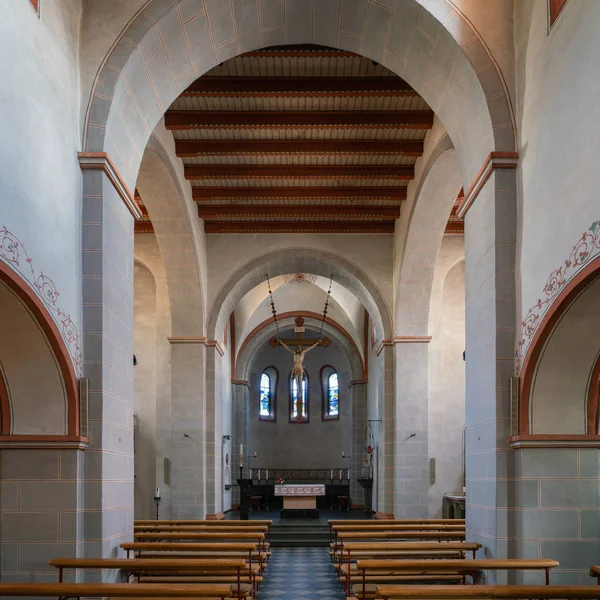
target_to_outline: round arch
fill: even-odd
[[[3,381],[1,438],[5,443],[52,442],[81,442],[77,377],[69,352],[54,320],[39,298],[25,281],[6,264],[0,260],[0,292],[3,307],[1,323],[18,333],[19,344],[12,342],[6,353],[0,352],[1,377]],[[9,336],[10,332],[3,326],[4,335]],[[45,399],[44,403],[39,403],[40,396]]]
[[[368,275],[358,267],[341,256],[325,251],[302,247],[298,248],[291,247],[267,253],[247,263],[237,270],[221,288],[216,296],[209,313],[207,335],[211,340],[217,337],[216,332],[222,331],[228,318],[241,298],[253,288],[264,282],[266,272],[271,277],[298,272],[310,273],[328,278],[333,275],[335,281],[353,293],[358,298],[374,320],[377,328],[388,338],[392,333],[392,323],[388,307],[380,291]]]
[[[154,127],[176,97],[195,80],[217,64],[245,52],[274,44],[319,44],[359,53],[382,64],[407,81],[428,103],[440,119],[458,151],[463,182],[471,182],[491,152],[515,152],[514,118],[506,84],[495,61],[471,22],[448,0],[431,3],[426,7],[416,0],[397,3],[391,8],[370,2],[366,11],[356,12],[349,3],[303,2],[261,3],[260,8],[255,0],[240,0],[236,2],[188,2],[184,5],[168,0],[148,0],[115,41],[99,69],[88,104],[84,128],[83,148],[86,153],[105,152],[112,158],[126,184],[132,190],[147,141]]]
[[[574,277],[558,295],[540,323],[523,362],[521,377],[519,411],[519,436],[573,436],[573,442],[589,435],[599,442],[598,413],[600,365],[600,349],[597,341],[600,337],[600,260],[596,259]],[[561,431],[547,428],[551,422],[560,424]],[[562,375],[566,372],[570,373],[567,379]]]
[[[155,232],[158,245],[163,259],[172,314],[172,335],[203,335],[205,318],[204,278],[198,259],[198,249],[194,241],[199,238],[192,231],[193,219],[184,204],[190,194],[183,193],[177,176],[174,172],[167,151],[157,137],[152,136],[141,162],[137,186],[147,207]]]
[[[424,336],[428,334],[431,294],[436,264],[445,229],[452,207],[461,188],[461,180],[457,152],[448,145],[450,141],[447,136],[442,139],[433,153],[425,171],[421,186],[417,191],[411,214],[399,271],[396,279],[398,286],[395,298],[395,319],[396,329],[400,328],[403,335]]]
[[[242,343],[236,357],[235,367],[236,379],[241,380],[247,380],[251,362],[250,358],[255,351],[259,347],[272,337],[276,331],[273,318],[264,321],[251,331]],[[364,361],[355,342],[347,331],[339,323],[327,317],[323,327],[324,332],[341,347],[352,368],[353,377],[357,380],[364,378]],[[295,325],[293,319],[299,316],[304,318],[307,330],[320,331],[322,315],[304,311],[293,311],[295,312],[284,313],[278,316],[278,322],[281,328]]]

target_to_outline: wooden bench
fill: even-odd
[[[560,565],[557,561],[550,559],[476,559],[464,560],[460,559],[422,560],[367,560],[356,561],[356,569],[359,573],[360,583],[354,589],[357,598],[376,598],[376,585],[367,588],[367,581],[374,581],[378,583],[407,580],[413,581],[420,580],[442,580],[447,579],[458,580],[465,584],[467,576],[471,576],[474,584],[477,572],[487,570],[544,570],[546,585],[549,585],[550,570]]]
[[[345,554],[336,565],[339,574],[347,593],[350,591],[352,575],[358,574],[353,561],[360,559],[383,559],[400,558],[417,560],[418,559],[430,559],[447,558],[464,559],[467,552],[471,552],[474,560],[476,551],[482,547],[480,543],[468,542],[449,542],[442,544],[438,542],[384,542],[380,543],[358,542],[349,542],[344,547]]]
[[[257,570],[244,559],[171,559],[122,559],[100,558],[57,558],[49,561],[49,565],[57,568],[59,581],[62,582],[64,569],[86,569],[119,570],[124,572],[128,581],[131,575],[137,576],[138,583],[192,583],[196,584],[211,583],[223,584],[234,583],[235,590],[238,600],[250,593],[255,596]],[[248,580],[248,586],[242,586],[242,580]]]
[[[541,600],[562,599],[572,600],[600,599],[600,589],[596,586],[589,586],[579,585],[569,586],[497,585],[479,585],[475,586],[439,585],[435,586],[429,585],[381,585],[376,587],[376,597],[383,600],[394,599],[399,600],[421,598],[435,600],[462,600],[468,598],[474,598],[489,599],[493,598],[506,599]]]
[[[402,524],[411,525],[428,524],[437,525],[435,524],[466,525],[466,519],[387,519],[383,520],[373,519],[358,519],[354,520],[346,519],[329,519],[328,523],[330,531],[330,542],[332,541],[333,533],[333,526],[338,525],[404,525]]]
[[[210,541],[231,542],[253,542],[257,544],[258,562],[260,563],[263,555],[266,556],[269,546],[265,541],[265,534],[262,532],[243,531],[237,532],[206,532],[160,532],[134,533],[134,540],[137,541],[189,542],[206,542]]]
[[[439,543],[454,541],[459,541],[463,542],[465,537],[465,532],[453,531],[442,532],[436,531],[426,531],[422,532],[416,531],[375,531],[373,532],[342,532],[338,533],[338,541],[334,543],[332,550],[333,554],[332,559],[337,562],[337,556],[343,556],[344,547],[345,543],[352,541],[363,542],[367,541],[376,542],[406,540],[411,540],[430,541],[435,540]]]
[[[257,543],[249,542],[202,542],[198,543],[188,542],[128,542],[121,544],[121,548],[125,550],[129,559],[131,552],[139,558],[158,555],[164,557],[182,558],[189,557],[223,557],[246,558],[252,563],[257,556]]]
[[[173,597],[193,598],[197,597],[226,599],[233,596],[232,586],[224,584],[178,585],[169,586],[167,594],[164,585],[145,584],[109,583],[94,584],[80,583],[0,583],[0,597],[15,597],[20,596],[33,597],[86,598],[90,597],[99,598],[158,598]]]
[[[134,520],[134,526],[153,525],[201,525],[205,524],[213,526],[237,526],[242,527],[249,526],[262,525],[271,526],[273,522],[267,519],[255,520],[209,520],[206,519],[202,520]]]

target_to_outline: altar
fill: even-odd
[[[316,496],[325,496],[325,486],[322,484],[280,484],[282,485],[275,485],[274,495],[283,497],[283,509],[281,512],[282,519],[289,516],[301,516],[318,518],[319,513],[316,507]]]

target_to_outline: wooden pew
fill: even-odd
[[[218,556],[238,558],[246,558],[252,563],[257,552],[257,543],[249,542],[202,542],[198,543],[188,542],[127,542],[120,545],[127,553],[127,557],[130,558],[130,551],[139,558],[157,555],[167,558],[219,557]]]
[[[333,549],[333,555],[332,559],[337,562],[337,555],[343,556],[344,544],[351,541],[361,542],[369,541],[374,542],[409,540],[431,541],[435,540],[440,543],[451,541],[465,541],[465,531],[426,531],[422,532],[418,531],[375,531],[373,532],[341,532],[337,534],[339,543],[335,543]]]
[[[80,558],[57,558],[49,561],[49,565],[57,568],[59,581],[62,582],[64,569],[82,569],[119,570],[125,572],[127,582],[131,575],[137,576],[137,581],[144,583],[192,583],[196,584],[213,583],[221,584],[234,583],[234,587],[238,600],[250,593],[255,596],[257,571],[244,559],[132,559]],[[242,580],[248,580],[248,586],[242,586]],[[184,575],[193,576],[193,578],[181,579]]]
[[[207,598],[218,598],[222,600],[232,597],[232,586],[224,584],[187,585],[185,584],[169,586],[167,595],[165,592],[165,586],[152,584],[102,583],[101,584],[73,583],[0,583],[0,597],[14,597],[18,596],[35,597],[84,598],[90,597],[99,598],[161,598],[167,597],[190,598],[200,597]]]
[[[267,525],[268,526],[272,525],[272,520],[265,519],[261,520],[211,520],[207,519],[201,520],[190,520],[186,519],[178,520],[135,520],[133,525],[198,525],[207,524],[213,526],[229,526],[233,525],[242,526]]]
[[[443,544],[436,542],[350,542],[344,545],[345,556],[342,556],[336,568],[348,594],[351,586],[351,576],[359,574],[352,562],[358,559],[389,559],[393,558],[414,559],[430,559],[447,558],[464,559],[467,552],[471,552],[474,560],[476,551],[482,547],[480,543],[468,542],[447,542]]]
[[[354,520],[346,519],[329,519],[328,523],[330,531],[330,543],[333,536],[332,531],[334,525],[386,525],[411,525],[428,524],[437,525],[442,524],[457,525],[461,525],[465,526],[467,520],[463,519],[387,519],[383,520],[373,519],[358,519]]]
[[[364,599],[370,597],[375,599],[376,585],[372,585],[367,595],[367,581],[374,581],[378,584],[391,581],[408,580],[412,581],[428,579],[433,580],[454,579],[466,584],[466,575],[471,576],[474,584],[477,572],[485,570],[544,570],[546,585],[549,585],[550,570],[560,565],[557,561],[550,559],[476,559],[464,560],[458,559],[444,560],[370,560],[356,561],[356,568],[360,575],[360,583],[357,591],[355,587],[355,596]]]
[[[489,599],[495,598],[504,599],[545,600],[561,599],[574,600],[600,600],[600,589],[596,586],[575,585],[569,586],[497,585],[458,586],[454,585],[381,585],[376,587],[376,598],[384,600],[424,599],[439,600],[461,600],[470,598]]]
[[[262,555],[266,556],[268,546],[265,542],[265,534],[262,532],[242,531],[238,532],[206,532],[162,532],[134,533],[134,541],[175,542],[216,542],[238,542],[243,541],[256,543],[258,548],[258,562],[262,563]]]

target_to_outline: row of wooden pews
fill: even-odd
[[[399,519],[382,521],[352,520],[330,520],[330,556],[339,575],[340,581],[349,600],[399,600],[409,598],[449,599],[464,598],[600,598],[600,588],[585,586],[550,586],[550,572],[560,564],[552,559],[476,559],[476,552],[481,548],[481,544],[466,541],[465,521],[440,519],[424,520]],[[544,573],[545,586],[500,586],[476,585],[483,571],[506,571],[511,570],[538,570]],[[600,567],[594,565],[590,570],[590,576],[597,577],[600,585]]]
[[[100,597],[105,598],[196,597],[212,599],[242,598],[256,598],[257,590],[263,580],[270,554],[269,536],[271,521],[139,521],[134,524],[134,541],[120,545],[127,552],[127,558],[55,558],[48,563],[57,569],[58,580],[56,584],[0,584],[0,596],[52,596],[61,598]],[[77,570],[120,571],[125,583],[104,584],[64,583],[66,576]]]

